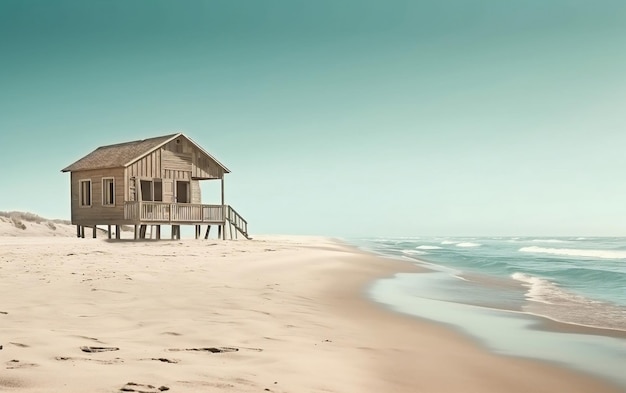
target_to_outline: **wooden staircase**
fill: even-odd
[[[248,235],[247,221],[239,214],[229,205],[225,205],[225,220],[248,240],[253,239]],[[233,232],[231,228],[231,235]],[[236,237],[236,231],[235,234]]]

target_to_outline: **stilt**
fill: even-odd
[[[85,237],[85,228],[86,227],[82,226],[80,228],[80,237],[84,239]]]
[[[97,227],[95,224],[92,228],[92,236],[94,239],[97,238]]]
[[[218,234],[217,238],[219,239],[222,238],[222,233],[223,225],[218,225]]]
[[[195,238],[196,240],[200,238],[201,233],[201,229],[200,225],[195,225]]]
[[[210,228],[211,230],[211,225],[208,225],[207,228],[204,239],[205,239],[205,240],[209,238]]]
[[[134,240],[137,240],[139,235],[138,226],[139,225],[134,225]]]
[[[119,240],[121,235],[120,233],[121,231],[121,227],[120,225],[116,225],[115,228],[116,228],[115,231],[115,236],[117,240]]]
[[[140,236],[139,234],[140,239],[144,239],[146,238],[147,226],[148,225],[141,225],[140,228]]]
[[[161,239],[161,227],[162,226],[158,225],[156,227],[156,239],[159,240]]]
[[[109,239],[113,238],[112,237],[111,230],[111,225],[107,225],[108,240]]]
[[[80,225],[76,225],[77,233],[77,238],[80,238],[81,236],[81,227]]]

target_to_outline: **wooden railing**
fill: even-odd
[[[136,223],[152,223],[181,224],[187,223],[192,224],[208,223],[223,224],[228,223],[233,226],[247,238],[249,238],[247,221],[229,205],[213,205],[157,202],[145,201],[126,201],[124,207],[124,219]]]
[[[225,208],[226,212],[226,219],[234,225],[237,230],[238,230],[247,237],[248,237],[247,225],[247,221],[240,215],[230,206],[226,204]]]
[[[194,223],[214,222],[216,223],[224,221],[224,207],[220,205],[187,204],[179,203],[169,203],[144,201],[140,202],[136,201],[125,202],[124,216],[126,220],[141,222]]]

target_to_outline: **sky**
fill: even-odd
[[[304,234],[349,237],[378,236],[626,236],[626,3],[622,0],[512,0],[360,0],[68,1],[2,0],[0,9],[0,163],[5,174],[0,184],[0,211],[21,210],[52,218],[70,218],[69,175],[59,171],[99,146],[183,131],[233,171],[226,176],[226,201],[248,220],[251,234]],[[215,183],[204,184],[204,203],[220,202]]]

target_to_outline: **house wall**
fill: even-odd
[[[139,180],[162,179],[163,189],[163,202],[173,203],[177,201],[176,190],[176,181],[185,181],[190,182],[190,203],[202,203],[201,189],[197,179],[218,179],[224,176],[223,170],[218,164],[187,139],[181,136],[149,154],[141,158],[127,167],[125,176],[128,186],[125,191],[125,199],[131,201],[138,198],[136,190]],[[137,185],[133,188],[134,182],[132,178],[136,179]]]
[[[127,169],[128,174],[132,177],[145,178],[160,178],[162,170],[161,163],[161,150],[157,148],[157,150],[141,158],[128,166]]]
[[[124,171],[123,167],[113,169],[103,169],[71,172],[71,222],[76,225],[114,224],[119,222],[124,219],[125,182]],[[114,206],[102,206],[103,198],[102,179],[107,177],[113,177],[115,190],[114,197]],[[82,180],[91,180],[91,206],[80,206],[79,199],[80,195],[79,188],[79,182]]]
[[[224,173],[222,169],[215,161],[198,149],[194,149],[192,156],[192,174],[191,174],[193,178],[208,179],[219,179],[223,177]]]

